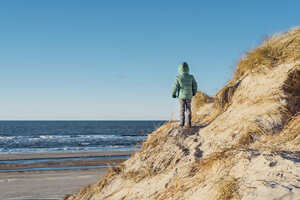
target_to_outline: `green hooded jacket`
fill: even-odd
[[[173,84],[172,96],[176,95],[180,99],[192,99],[192,97],[196,94],[197,90],[197,84],[193,76],[191,75],[189,75],[189,67],[187,63],[185,62],[184,62],[179,65],[178,70],[179,75],[176,77],[174,85]]]

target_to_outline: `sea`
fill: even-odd
[[[141,142],[146,139],[147,135],[152,132],[158,127],[162,125],[166,121],[0,121],[0,154],[29,153],[54,152],[71,152],[94,151],[126,151],[137,150],[140,146]]]

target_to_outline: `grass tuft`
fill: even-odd
[[[109,167],[109,169],[107,173],[105,175],[98,183],[82,188],[77,195],[71,196],[73,195],[67,195],[65,198],[65,200],[76,200],[89,199],[98,192],[102,192],[100,191],[107,185],[118,175],[123,171],[124,167],[124,165],[122,164],[117,165],[119,166],[113,167]]]
[[[203,92],[200,91],[199,90],[193,98],[193,104],[192,117],[192,121],[197,122],[203,122],[206,117],[210,115],[210,113],[208,112],[204,113],[200,115],[199,116],[198,111],[206,104],[213,103],[213,101],[214,99]]]
[[[239,187],[238,184],[239,184],[238,180],[234,177],[230,176],[227,176],[217,181],[216,186],[217,184],[217,197],[214,199],[223,200],[229,200],[234,198],[239,199],[240,199],[240,196],[238,191]]]
[[[232,86],[226,86],[220,90],[215,96],[214,99],[214,103],[215,101],[214,107],[221,112],[226,110],[229,106],[231,102],[231,100],[233,96],[236,89],[236,87]]]
[[[211,103],[213,100],[214,99],[203,92],[199,91],[198,91],[194,97],[193,98],[193,104],[194,108],[198,109],[199,108],[205,104],[207,103]]]
[[[299,112],[300,112],[300,69],[298,68],[289,73],[288,79],[284,82],[283,89],[287,94],[288,96],[288,105],[287,107],[290,113],[293,115]]]

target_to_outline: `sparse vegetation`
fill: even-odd
[[[233,96],[236,89],[236,87],[228,85],[224,87],[215,95],[214,99],[214,103],[215,101],[213,108],[218,111],[218,113],[224,112],[229,106],[231,104],[231,100]]]
[[[286,33],[282,33],[274,35],[264,40],[262,44],[258,47],[247,52],[240,60],[235,68],[233,77],[226,86],[217,93],[214,98],[214,108],[220,113],[226,110],[230,104],[238,83],[242,78],[250,74],[255,73],[265,73],[269,69],[274,67],[280,64],[288,62],[293,62],[300,59],[300,27],[297,27]],[[298,98],[295,102],[299,102],[299,87],[295,87],[295,83],[299,85],[299,71],[292,74],[289,83],[286,83],[286,89],[291,88],[298,88],[298,90],[296,91]]]
[[[234,198],[239,199],[240,199],[240,196],[238,192],[238,188],[239,188],[238,184],[239,184],[238,180],[234,177],[230,176],[227,176],[217,181],[216,186],[217,184],[217,195],[216,199],[221,200],[229,200]]]
[[[203,92],[199,91],[198,91],[194,97],[193,98],[193,105],[195,108],[199,108],[205,104],[207,103],[211,103],[213,100],[214,99]]]
[[[299,69],[296,69],[289,73],[288,79],[285,82],[283,86],[283,90],[288,94],[287,101],[288,99],[288,103],[287,107],[290,113],[293,115],[300,111],[300,67],[297,68]]]
[[[294,62],[300,58],[300,27],[296,27],[291,30],[285,33],[276,34],[264,40],[262,44],[258,47],[249,51],[242,57],[238,63],[234,73],[233,79],[230,82],[232,86],[236,81],[242,78],[242,77],[251,73],[259,73],[266,72],[267,69],[277,66],[279,64],[289,62]]]
[[[213,187],[215,187],[223,192],[228,193],[228,191],[224,191],[225,187],[221,180],[225,179],[234,163],[233,160],[238,152],[236,149],[226,149],[222,151],[214,153],[209,156],[205,158],[200,159],[189,167],[188,173],[183,174],[179,177],[174,178],[164,192],[155,196],[154,199],[158,200],[173,199],[183,199],[184,193],[190,189],[200,185],[204,183],[208,179],[215,182],[220,184],[214,184]],[[237,186],[233,186],[236,193],[237,193]]]
[[[267,135],[263,138],[261,142],[260,147],[267,147],[271,148],[273,152],[288,152],[295,151],[300,153],[299,144],[300,146],[300,113],[299,113],[292,117],[292,118],[284,128],[282,131],[277,133],[273,135]]]
[[[108,173],[97,183],[83,189],[75,196],[66,196],[69,200],[88,199],[95,194],[102,193],[104,188],[112,183],[115,178],[132,184],[129,189],[117,188],[106,193],[104,197],[108,199],[123,189],[126,192],[118,194],[119,199],[133,199],[142,193],[147,193],[147,198],[160,200],[167,199],[186,199],[198,191],[204,190],[210,192],[206,199],[218,199],[222,200],[241,199],[243,191],[248,189],[240,189],[246,183],[241,182],[241,177],[237,177],[238,173],[234,174],[234,168],[242,166],[246,169],[253,158],[267,153],[273,157],[287,152],[299,155],[300,151],[300,62],[300,26],[286,33],[274,35],[266,40],[259,47],[251,50],[239,61],[232,80],[212,98],[202,92],[198,92],[194,98],[194,105],[193,120],[206,124],[207,128],[198,126],[192,134],[185,136],[184,130],[178,128],[177,123],[171,120],[151,134],[142,144],[141,149],[134,154],[128,161],[115,168],[110,168]],[[269,73],[274,73],[274,69],[283,63],[287,64],[292,62],[290,70],[285,72],[279,86],[272,88],[275,92],[253,98],[249,101],[247,97],[248,93],[240,90],[239,85],[247,75],[263,76]],[[162,187],[151,193],[149,188],[145,189],[145,184],[157,183],[158,179],[164,178],[167,172],[172,174]],[[143,184],[137,193],[132,192],[134,184]],[[237,92],[243,93],[242,100],[236,101]],[[201,116],[197,113],[202,109],[206,109]],[[197,155],[193,150],[204,151]],[[188,155],[183,151],[187,147]],[[241,115],[234,120],[229,117],[235,117]],[[242,108],[242,111],[232,109]],[[257,88],[249,88],[254,91]],[[204,107],[208,105],[212,107]],[[249,115],[253,115],[252,119]]]
[[[77,195],[68,195],[64,197],[65,199],[72,200],[90,199],[96,192],[100,191],[114,179],[114,177],[122,172],[124,168],[124,165],[122,164],[117,165],[119,166],[114,167],[110,167],[108,171],[104,177],[97,183],[96,184],[90,185],[81,189]]]

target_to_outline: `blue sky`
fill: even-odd
[[[196,79],[200,90],[212,95],[222,88],[232,76],[232,69],[245,51],[258,45],[263,38],[277,32],[282,32],[300,24],[300,1],[292,0],[286,1],[270,0],[232,1],[189,1],[127,0],[120,1],[108,0],[88,1],[68,0],[0,0],[0,120],[154,120],[169,119],[173,113],[178,118],[178,100],[171,98],[171,89],[180,63],[186,61],[190,66],[190,71]]]

